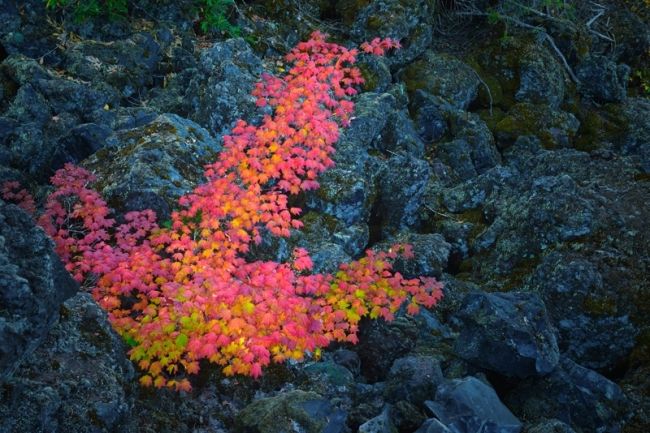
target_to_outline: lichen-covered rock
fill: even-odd
[[[359,344],[352,349],[359,354],[361,362],[361,374],[371,382],[382,380],[386,377],[394,361],[410,352],[415,346],[418,330],[414,321],[406,317],[397,317],[393,322],[387,322],[378,320],[362,321],[359,330]]]
[[[544,104],[556,110],[563,101],[565,92],[564,77],[564,69],[552,54],[543,46],[539,43],[535,43],[530,45],[518,59],[519,63],[519,86],[515,94],[515,100],[519,102],[528,102],[534,104]]]
[[[318,394],[311,392],[296,390],[279,394],[275,396],[256,400],[244,408],[237,417],[237,425],[240,430],[248,432],[265,433],[282,433],[290,431],[302,431],[306,433],[319,433],[325,431],[336,433],[341,433],[345,431],[345,420],[347,415],[343,410],[333,407],[331,403]]]
[[[104,131],[99,136],[105,135],[111,124],[105,107],[114,105],[116,101],[114,93],[103,83],[86,84],[74,80],[57,77],[34,60],[18,55],[11,55],[0,64],[0,87],[11,91],[5,91],[3,105],[7,108],[0,117],[7,128],[2,139],[10,166],[26,173],[39,181],[45,182],[59,168],[66,162],[78,162],[103,145],[101,138],[92,144],[84,141],[79,124],[93,124]]]
[[[479,174],[483,173],[501,163],[501,156],[496,146],[494,137],[487,124],[477,114],[447,108],[446,113],[450,127],[450,135],[456,139],[463,140],[469,144],[469,151],[473,168]]]
[[[43,341],[59,315],[59,305],[77,292],[78,286],[68,273],[54,251],[54,245],[41,229],[37,228],[31,218],[19,208],[0,200],[0,381],[5,381],[19,366]]]
[[[419,56],[431,44],[433,33],[432,25],[433,16],[432,3],[425,0],[373,0],[369,1],[346,2],[340,0],[337,5],[351,23],[351,34],[357,42],[369,41],[377,37],[390,37],[398,40],[403,44],[403,48],[392,53],[388,61],[395,65],[404,65]]]
[[[418,89],[431,95],[439,97],[455,108],[465,110],[477,96],[480,81],[477,74],[471,67],[452,55],[427,51],[421,58],[411,63],[400,72],[400,79],[404,81],[410,94],[414,94]]]
[[[615,300],[604,285],[603,278],[596,264],[579,255],[554,252],[544,257],[540,265],[535,270],[526,287],[538,292],[545,302],[549,315],[559,332],[558,341],[562,353],[584,366],[593,369],[613,368],[629,353],[634,345],[637,330],[630,320],[628,311],[617,311]]]
[[[405,233],[397,236],[389,241],[381,242],[375,247],[380,250],[386,250],[396,243],[410,244],[412,246],[414,257],[409,259],[398,257],[394,262],[393,268],[407,278],[416,278],[420,276],[429,276],[440,277],[447,264],[451,247],[440,234],[427,234]]]
[[[389,406],[386,406],[379,415],[367,421],[360,426],[359,425],[358,433],[397,433],[397,428],[395,427],[391,418],[391,411]]]
[[[142,92],[145,87],[153,84],[153,73],[161,59],[161,47],[151,34],[142,31],[122,40],[107,42],[92,40],[83,40],[73,43],[71,47],[65,51],[65,68],[74,76],[79,79],[94,82],[106,82],[115,88],[123,99],[132,96],[138,92]]]
[[[215,136],[221,135],[229,130],[237,119],[253,120],[256,111],[255,100],[250,94],[263,71],[262,62],[253,52],[248,44],[241,37],[222,42],[218,42],[208,49],[202,50],[196,68],[190,68],[171,76],[166,89],[156,89],[149,104],[160,112],[171,112],[179,114],[198,123]]]
[[[543,421],[528,429],[528,433],[576,433],[570,426],[563,422],[555,419]]]
[[[429,143],[438,141],[444,136],[448,129],[447,122],[442,110],[438,105],[437,100],[421,90],[416,90],[410,101],[410,108],[414,113],[413,117],[415,125],[416,131],[425,143]]]
[[[528,135],[533,135],[538,137],[546,148],[557,148],[570,147],[581,123],[573,114],[554,109],[544,105],[538,105],[527,103],[516,103],[508,112],[505,117],[496,124],[494,131],[497,141],[497,146],[501,149],[505,149],[521,136]]]
[[[583,96],[590,98],[599,103],[614,102],[621,102],[627,97],[627,84],[630,73],[630,67],[623,64],[617,64],[604,56],[592,55],[582,61],[576,69],[576,74],[579,81],[578,89]]]
[[[135,129],[118,131],[109,139],[110,145],[94,154],[83,164],[89,169],[96,173],[98,178],[97,188],[112,207],[121,210],[136,210],[148,207],[156,211],[161,220],[169,218],[170,210],[180,196],[188,192],[203,180],[203,165],[214,161],[221,145],[203,128],[191,121],[172,114],[160,115],[155,121]]]
[[[6,383],[4,390],[0,395],[0,430],[9,433],[33,432],[70,433],[87,433],[121,431],[125,432],[138,431],[133,426],[132,408],[136,385],[133,367],[126,356],[126,349],[109,324],[105,313],[88,294],[80,293],[62,304],[60,321],[52,329],[43,344],[32,354]]]
[[[363,253],[369,241],[369,229],[366,223],[362,223],[350,224],[328,215],[310,211],[304,215],[301,219],[304,225],[302,229],[294,233],[290,240],[295,242],[295,244],[304,248],[311,252],[320,245],[324,243],[339,245],[346,254],[352,257],[356,257]]]
[[[417,406],[421,406],[425,401],[434,398],[437,387],[444,381],[439,361],[435,358],[431,356],[407,356],[394,361],[387,378],[384,393],[387,402],[396,403],[403,400],[411,403]]]
[[[384,162],[383,166],[378,175],[379,181],[379,199],[377,205],[377,214],[382,234],[387,237],[401,230],[415,226],[418,221],[418,210],[423,202],[424,191],[431,174],[431,168],[426,161],[408,156],[396,155]]]
[[[319,178],[320,188],[307,194],[306,203],[308,208],[331,216],[349,225],[367,222],[370,216],[372,204],[375,198],[376,189],[373,183],[364,174],[352,169],[341,167],[336,167],[323,173]]]
[[[505,376],[520,378],[546,375],[554,369],[559,360],[559,352],[556,337],[556,332],[549,319],[543,302],[537,295],[519,292],[507,293],[474,293],[466,296],[460,309],[454,316],[459,332],[454,348],[456,354],[476,366],[497,372]]]
[[[519,433],[522,428],[522,424],[500,400],[493,388],[476,378],[470,376],[462,379],[451,380],[439,386],[434,401],[426,401],[427,407],[444,426],[456,433],[473,433],[479,431],[485,433]],[[433,432],[444,432],[444,429],[434,429]]]
[[[595,432],[620,432],[628,413],[627,401],[620,388],[614,383],[597,373],[579,365],[564,356],[555,371],[546,377],[529,380],[516,387],[506,398],[506,402],[515,413],[531,421],[549,418],[554,418],[568,424],[578,433]]]

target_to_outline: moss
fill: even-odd
[[[585,298],[583,303],[584,311],[590,314],[598,316],[613,316],[617,314],[617,307],[616,302],[613,298],[605,297],[600,298],[592,295]]]
[[[574,147],[579,150],[588,151],[597,149],[601,147],[603,143],[618,141],[629,128],[629,123],[623,114],[620,104],[607,104],[601,108],[596,109],[589,107],[582,107],[575,113],[581,124],[576,136]]]
[[[360,11],[372,2],[369,0],[339,0],[336,5],[336,9],[342,19],[343,23],[347,26],[351,26],[354,22],[359,12]]]
[[[364,82],[362,87],[363,91],[373,91],[377,88],[378,84],[378,76],[369,68],[367,64],[362,63],[357,66],[361,72]]]

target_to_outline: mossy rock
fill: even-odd
[[[493,132],[497,138],[497,145],[501,150],[509,147],[518,137],[526,135],[533,135],[538,137],[545,148],[550,149],[570,147],[581,123],[573,114],[553,109],[545,105],[538,105],[527,103],[517,103],[510,109],[505,117],[496,124]]]
[[[257,400],[246,407],[239,413],[236,421],[237,431],[264,433],[283,433],[293,431],[298,431],[306,433],[319,433],[324,431],[329,424],[336,421],[335,417],[329,418],[334,411],[328,401],[318,394],[299,390],[294,390],[271,397]]]

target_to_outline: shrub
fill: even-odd
[[[173,212],[170,226],[159,228],[152,210],[126,213],[124,224],[116,225],[104,200],[87,186],[95,180],[91,173],[68,164],[51,179],[57,189],[48,198],[40,223],[57,244],[57,250],[74,278],[91,288],[95,300],[108,311],[113,326],[132,347],[129,356],[144,372],[140,383],[183,390],[191,388],[187,375],[198,373],[201,359],[218,364],[226,375],[241,374],[257,377],[271,361],[302,360],[306,353],[316,353],[334,340],[356,343],[358,322],[364,316],[389,320],[406,301],[408,314],[417,314],[420,304],[431,308],[441,297],[441,285],[432,278],[406,279],[390,268],[393,258],[413,256],[409,245],[396,245],[387,252],[367,251],[365,257],[342,266],[334,275],[311,274],[312,262],[306,250],[297,248],[287,263],[260,261],[248,262],[244,259],[251,242],[261,242],[262,228],[277,236],[289,237],[291,229],[301,228],[300,209],[289,206],[289,196],[318,187],[317,176],[334,164],[330,157],[339,133],[339,125],[348,126],[354,105],[349,99],[362,80],[359,70],[352,66],[359,51],[326,42],[325,35],[315,32],[310,40],[299,44],[286,58],[293,66],[283,78],[265,75],[254,91],[258,105],[271,110],[258,127],[239,120],[225,140],[218,160],[205,168],[206,182],[179,199],[180,210]],[[365,52],[382,55],[386,49],[399,47],[396,41],[376,39],[361,46]],[[20,195],[13,183],[8,190]]]

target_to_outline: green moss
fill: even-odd
[[[600,298],[592,295],[585,298],[583,303],[584,311],[590,314],[597,316],[613,316],[617,314],[617,309],[616,302],[613,298],[605,297]]]

